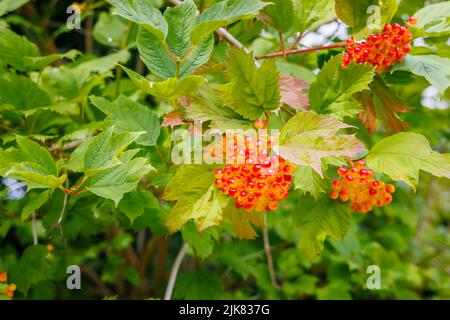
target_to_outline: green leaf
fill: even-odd
[[[299,166],[293,174],[294,183],[295,185],[295,189],[300,189],[304,193],[308,193],[312,195],[316,200],[320,195],[321,193],[325,193],[327,185],[325,180],[321,178],[321,177],[317,172],[312,169],[314,168],[307,166]]]
[[[164,45],[155,35],[143,28],[140,28],[137,37],[137,46],[142,60],[150,71],[157,76],[163,79],[167,79],[169,78],[176,77],[177,71],[177,66]]]
[[[74,150],[66,166],[70,170],[77,172],[86,172],[88,176],[100,171],[121,164],[117,157],[133,142],[138,139],[142,132],[134,133],[125,132],[113,134],[114,127],[110,127],[110,128],[96,136],[87,140]]]
[[[195,26],[192,30],[191,35],[191,42],[195,45],[201,42],[215,30],[242,19],[246,19],[255,17],[261,9],[268,5],[268,4],[258,0],[246,1],[234,1],[224,0],[213,5],[204,11],[197,17]]]
[[[96,41],[97,41],[103,45],[110,47],[119,47],[122,43],[128,31],[128,26],[126,22],[122,18],[118,16],[112,15],[106,12],[101,12],[95,25],[93,31],[93,35]]]
[[[349,227],[351,214],[348,205],[340,203],[339,201],[333,201],[325,197],[317,201],[309,197],[301,197],[298,201],[299,207],[293,211],[293,218],[294,224],[300,228],[301,234],[299,247],[303,258],[314,260],[320,254],[324,246],[324,242],[328,236],[338,240],[342,240],[347,232]]]
[[[314,29],[323,24],[334,19],[336,16],[334,8],[334,0],[293,0],[294,20],[294,26],[295,32],[303,32]]]
[[[354,135],[339,134],[341,129],[351,128],[352,127],[336,119],[318,115],[313,112],[300,112],[288,121],[281,131],[280,136],[280,144],[279,151],[280,155],[286,159],[299,165],[309,166],[317,172],[322,178],[322,159],[331,156],[340,157],[342,156],[351,157],[364,150],[363,146]]]
[[[211,35],[207,37],[192,50],[183,63],[181,63],[179,72],[178,77],[183,78],[187,76],[192,73],[208,61],[210,57],[214,47],[214,37]]]
[[[395,66],[395,70],[406,70],[410,71],[415,74],[420,76],[424,76],[433,86],[437,88],[442,95],[450,85],[450,59],[437,56],[438,55],[408,55],[401,64]]]
[[[5,104],[13,106],[18,111],[25,111],[50,105],[51,101],[49,95],[28,78],[23,76],[15,75],[11,75],[10,79],[0,78],[0,106]]]
[[[79,64],[77,68],[89,70],[92,74],[94,72],[102,74],[107,73],[113,69],[119,64],[125,64],[130,58],[130,54],[128,50],[120,50],[120,51],[107,55],[91,60],[84,62]]]
[[[59,171],[55,162],[49,151],[37,143],[25,137],[20,136],[16,136],[16,140],[19,147],[18,149],[12,148],[5,151],[0,150],[0,175],[6,177],[10,177],[27,183],[28,190],[35,188],[56,188],[62,185],[66,179],[65,175],[58,177]]]
[[[166,187],[163,198],[170,201],[177,201],[170,213],[166,222],[169,231],[174,232],[178,231],[188,220],[193,219],[199,231],[201,232],[209,227],[220,224],[222,219],[223,208],[227,205],[229,198],[223,195],[214,184],[214,177],[213,173],[216,166],[204,165],[183,165],[178,170]]]
[[[76,57],[82,54],[80,51],[76,50],[71,50],[67,52],[62,54],[53,54],[45,56],[33,57],[24,57],[23,60],[24,65],[30,70],[40,70],[54,62],[63,58],[71,60],[75,60]]]
[[[30,1],[31,0],[2,0],[2,2],[0,4],[0,17],[8,13],[16,10],[22,6]]]
[[[229,108],[223,105],[223,100],[211,86],[204,86],[199,92],[200,94],[191,100],[186,107],[185,114],[187,119],[204,122],[211,121],[209,126],[212,128],[217,128],[222,130],[231,129],[250,129],[254,128],[252,122],[247,120],[243,120],[241,116]]]
[[[119,15],[126,19],[130,20],[137,23],[148,31],[156,36],[160,40],[166,39],[168,28],[167,23],[160,11],[156,8],[151,0],[107,0],[110,4],[116,7],[115,14]]]
[[[227,56],[228,70],[231,82],[221,87],[223,92],[225,104],[241,115],[245,118],[251,120],[256,120],[266,111],[274,110],[279,107],[280,100],[279,73],[273,60],[264,62],[258,69],[255,64],[252,53],[248,53],[243,49],[238,49],[230,46]]]
[[[218,238],[218,232],[215,228],[210,228],[206,230],[201,233],[199,233],[193,221],[189,221],[181,228],[181,232],[183,239],[194,251],[196,255],[202,259],[204,259],[211,255],[213,251],[215,242],[214,238]]]
[[[154,96],[172,101],[184,96],[189,96],[194,95],[197,90],[207,81],[203,76],[193,75],[189,75],[182,79],[172,78],[159,82],[154,82],[147,79],[134,71],[123,66],[121,66],[131,79],[140,89],[149,94]]]
[[[98,196],[113,200],[117,207],[124,194],[135,190],[141,178],[152,170],[154,169],[148,164],[147,159],[141,157],[133,158],[139,150],[129,150],[122,153],[118,160],[120,164],[98,173],[89,178],[86,183],[87,189]]]
[[[120,202],[118,207],[120,211],[124,212],[129,219],[131,224],[135,221],[135,219],[141,216],[144,212],[145,208],[150,207],[158,202],[158,201],[152,193],[147,191],[133,191],[135,192],[130,192],[126,194]]]
[[[184,57],[190,49],[192,45],[190,37],[191,32],[195,24],[196,18],[196,13],[197,9],[195,3],[191,0],[186,0],[174,7],[168,7],[164,13],[164,18],[168,21],[169,27],[166,41],[168,46],[174,55],[180,58]]]
[[[160,122],[157,114],[152,110],[124,96],[120,96],[112,103],[101,97],[92,96],[90,99],[93,104],[104,113],[107,115],[105,122],[107,126],[112,126],[120,132],[132,132],[141,133],[138,139],[137,137],[136,143],[146,146],[151,146],[155,145],[160,133]]]
[[[97,172],[110,168],[119,164],[120,162],[117,157],[133,142],[139,138],[142,134],[142,132],[124,132],[113,135],[113,131],[114,127],[111,127],[90,140],[84,155],[84,170],[87,177]]]
[[[51,267],[47,258],[47,251],[45,246],[39,245],[29,246],[24,252],[16,266],[11,270],[10,279],[11,283],[15,283],[17,287],[17,290],[25,295],[27,295],[31,286],[37,284],[42,281],[49,279],[52,277]]]
[[[352,97],[356,93],[368,89],[370,84],[373,80],[375,74],[373,68],[367,65],[352,63],[344,70],[341,65],[343,56],[339,55],[330,59],[324,66],[318,75],[316,81],[311,84],[309,95],[311,108],[318,113],[332,114],[337,117],[351,116],[360,111],[360,104]]]
[[[52,63],[55,61],[65,58],[73,60],[82,53],[76,50],[71,50],[63,54],[53,54],[45,56],[41,56],[38,47],[24,36],[20,36],[8,29],[4,29],[0,28],[0,61],[20,71],[39,70]]]
[[[220,278],[213,273],[208,271],[200,271],[196,272],[186,272],[179,275],[174,290],[174,299],[200,300],[211,299],[213,300],[222,298],[224,288]]]
[[[414,133],[399,133],[384,139],[375,144],[370,151],[367,157],[368,166],[375,171],[388,175],[391,179],[404,182],[411,186],[414,190],[419,180],[419,171],[422,170],[430,173],[435,176],[450,178],[450,154],[441,154],[432,150],[428,141],[424,136]]]
[[[49,199],[50,195],[50,190],[46,190],[38,194],[31,199],[30,200],[24,207],[21,214],[21,220],[24,221],[34,212],[37,210]]]
[[[26,37],[18,35],[12,31],[8,29],[4,29],[0,28],[0,61],[4,64],[10,65],[14,68],[20,71],[27,71],[28,69],[23,60],[26,57],[39,57],[40,53],[38,47],[33,43],[29,41]]]
[[[264,2],[271,2],[275,5],[271,5],[264,8],[264,13],[268,16],[270,20],[270,24],[278,30],[283,33],[289,30],[292,26],[293,21],[294,17],[294,9],[293,5],[292,0],[264,0]]]
[[[137,45],[143,61],[152,73],[163,79],[174,78],[172,77],[182,78],[187,76],[199,67],[208,61],[214,45],[214,38],[211,36],[203,40],[199,45],[195,47],[183,62],[177,67],[177,64],[172,58],[162,43],[152,34],[141,28],[138,34]]]
[[[415,37],[435,37],[446,36],[450,34],[450,24],[449,20],[450,12],[450,1],[445,1],[439,3],[433,4],[421,9],[413,15],[418,18],[417,24],[410,27]]]
[[[381,30],[385,24],[389,23],[397,11],[398,7],[398,0],[336,0],[336,13],[339,19],[351,27],[355,37],[360,38],[366,36],[374,31]]]

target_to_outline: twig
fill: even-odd
[[[168,283],[164,297],[164,300],[171,300],[172,298],[173,291],[179,269],[188,249],[188,247],[187,243],[184,243],[179,252],[172,267]]]
[[[283,53],[284,56],[286,52],[284,42],[283,37],[281,32],[278,32],[280,44],[280,48],[282,53]]]
[[[91,11],[86,19],[86,29],[85,44],[85,48],[86,54],[92,54],[93,52],[93,35],[94,15],[94,11],[91,7]],[[88,7],[90,7],[91,1],[88,1]]]
[[[55,144],[50,146],[48,149],[50,152],[59,151],[57,150],[63,151],[75,148],[82,144],[85,140],[76,140],[74,141],[73,141],[63,145],[64,146],[59,146]]]
[[[99,295],[107,296],[111,296],[113,294],[112,293],[108,288],[102,281],[98,275],[93,269],[86,265],[81,265],[80,268],[83,274],[89,278],[93,284],[97,286],[96,291],[97,291]]]
[[[6,131],[10,131],[14,133],[19,133],[19,131],[15,130],[15,129],[8,126],[4,124],[0,123],[0,128]]]
[[[277,52],[263,55],[255,58],[257,60],[270,58],[286,56],[296,54],[312,52],[321,50],[325,50],[343,47],[347,46],[346,45],[346,43],[339,43],[334,45],[315,47],[311,48],[301,49],[290,50],[283,52]]]
[[[34,211],[32,214],[32,225],[33,241],[33,245],[38,245],[37,225],[36,220],[36,215]]]
[[[62,207],[60,215],[57,222],[58,225],[61,225],[67,206],[68,200],[69,195],[65,193],[63,203],[63,207]]]
[[[299,32],[296,39],[290,48],[290,50],[292,50],[296,49],[297,46],[303,37],[304,35],[304,33]]]
[[[295,116],[296,114],[297,113],[293,112],[287,108],[283,103],[281,106],[281,110],[282,109],[292,116]]]
[[[268,268],[271,281],[272,285],[278,290],[280,289],[280,285],[277,282],[275,272],[273,259],[272,257],[270,244],[268,231],[267,224],[267,215],[265,212],[264,217],[264,223],[265,227],[261,229],[263,230],[263,232],[264,248],[267,259]]]

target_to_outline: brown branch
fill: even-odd
[[[64,146],[59,146],[55,144],[48,147],[48,149],[50,152],[59,151],[63,151],[75,148],[82,144],[85,140],[77,140],[73,141],[63,145]]]
[[[275,271],[273,259],[271,252],[271,248],[270,244],[268,231],[267,224],[267,213],[265,213],[264,216],[264,223],[265,227],[263,229],[262,227],[263,233],[263,237],[265,254],[266,254],[269,273],[271,282],[274,287],[278,290],[280,289],[280,286],[277,281]]]
[[[304,35],[304,33],[298,33],[298,35],[296,39],[290,48],[290,50],[294,50],[297,46],[303,37]]]
[[[283,37],[281,32],[278,32],[280,44],[280,48],[283,55],[283,57],[286,53]]]
[[[113,294],[112,293],[101,280],[99,276],[95,271],[95,270],[85,265],[81,265],[80,268],[82,272],[93,284],[97,286],[94,290],[100,295],[105,296],[110,296]]]
[[[344,47],[347,45],[344,43],[338,43],[333,45],[316,47],[311,48],[303,49],[288,50],[284,52],[277,52],[264,55],[254,58],[257,60],[270,58],[286,56],[296,54],[312,52],[322,50],[327,50],[337,48]]]

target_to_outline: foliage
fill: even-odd
[[[82,30],[72,30],[66,26],[68,1],[58,1],[54,7],[44,2],[2,0],[0,8],[0,258],[0,282],[0,299],[163,298],[175,258],[184,258],[172,297],[179,299],[449,299],[449,183],[450,173],[448,103],[450,78],[448,46],[450,1],[307,0],[193,0],[177,1],[131,0],[86,1],[82,6]],[[269,212],[250,211],[236,206],[227,187],[229,180],[216,182],[215,170],[248,170],[249,177],[254,166],[227,167],[207,157],[218,158],[226,130],[260,129],[259,134],[267,128],[273,143],[273,156],[296,166],[296,170],[278,175],[290,194]],[[396,186],[392,203],[363,215],[351,210],[350,204],[329,199],[337,168],[364,158],[377,179]],[[384,73],[359,59],[342,65],[349,49],[344,40],[352,36],[358,41],[392,24],[408,25],[414,39],[410,53]],[[66,290],[67,266],[80,265],[84,291]],[[367,266],[378,265],[382,271],[381,290],[366,290]],[[307,38],[335,25],[346,34],[322,35],[324,46],[307,47]],[[380,25],[371,24],[373,6],[378,6]],[[266,257],[269,245],[274,262]],[[190,163],[179,163],[175,159],[190,159]]]

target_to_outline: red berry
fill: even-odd
[[[411,16],[408,21],[409,24],[412,25],[416,25],[418,21],[418,18],[415,16]]]
[[[342,176],[346,175],[348,171],[349,170],[345,167],[343,166],[338,169],[338,174]]]

